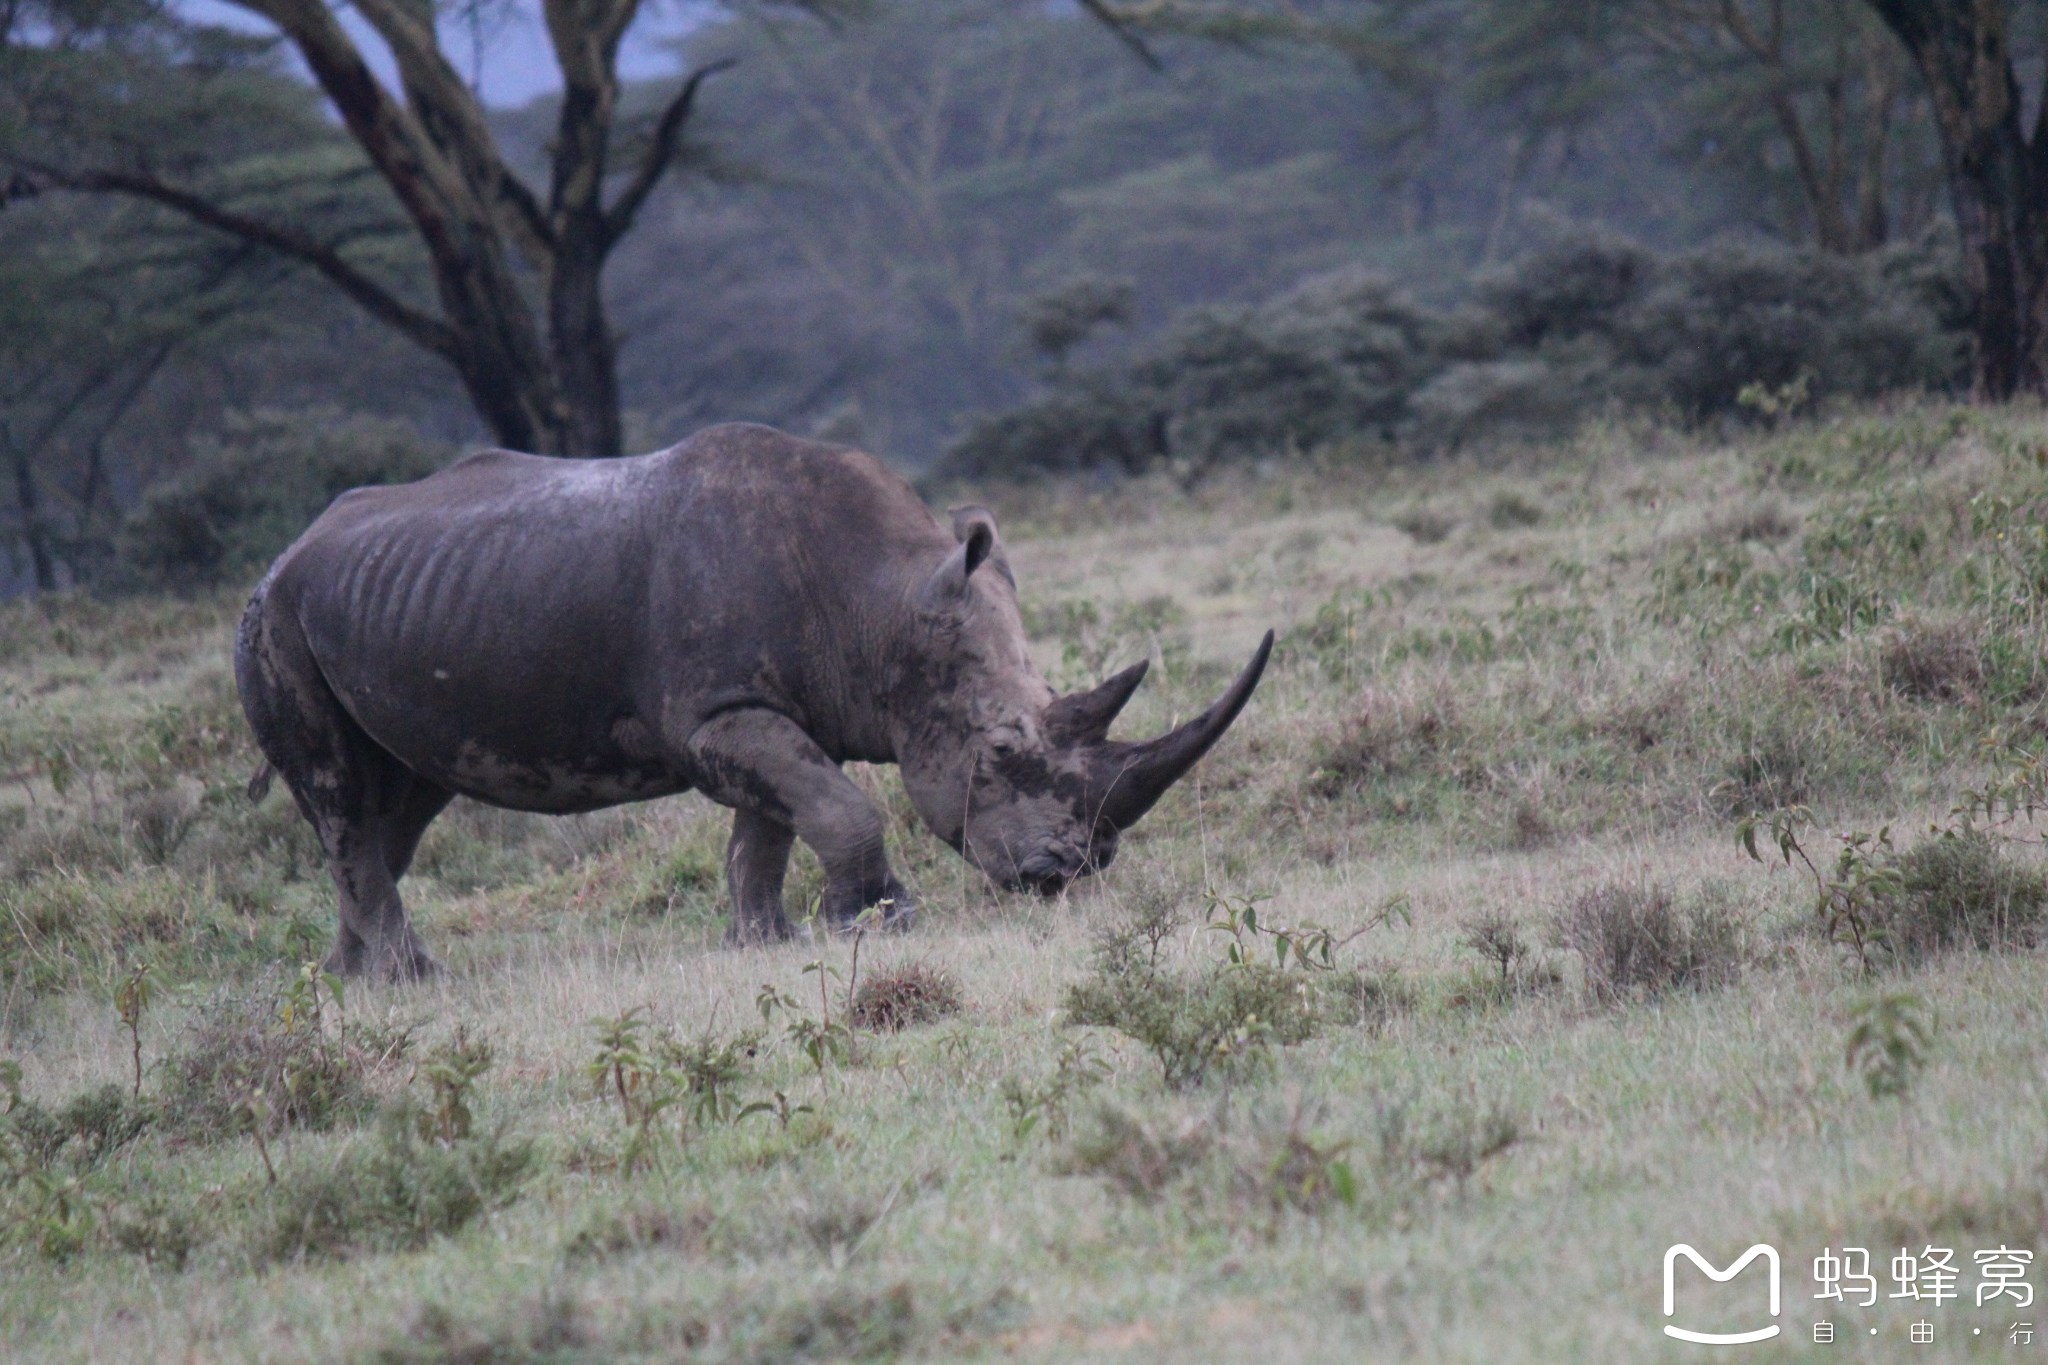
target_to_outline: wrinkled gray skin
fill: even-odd
[[[943,528],[905,483],[868,455],[748,425],[724,425],[658,454],[592,463],[486,451],[416,484],[355,490],[340,497],[276,563],[253,595],[238,632],[235,674],[258,744],[316,831],[340,897],[341,923],[329,969],[406,980],[439,970],[409,924],[397,887],[427,826],[457,793],[509,809],[569,814],[696,789],[735,812],[727,859],[736,943],[788,937],[781,890],[793,838],[805,840],[826,870],[825,916],[841,926],[880,901],[901,922],[913,904],[885,860],[882,815],[840,769],[846,761],[896,762],[922,820],[1000,885],[1051,892],[1111,861],[1118,838],[1219,737],[1251,694],[1272,642],[1210,711],[1148,744],[1111,743],[1105,732],[1145,672],[1141,663],[1091,691],[1057,699],[1028,657],[1011,574],[989,513],[965,507]]]

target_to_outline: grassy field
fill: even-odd
[[[1207,485],[977,491],[1001,516],[1042,665],[1063,686],[1154,657],[1122,733],[1155,732],[1217,692],[1268,625],[1282,636],[1265,684],[1226,742],[1127,840],[1115,869],[1057,902],[995,893],[914,825],[892,772],[857,773],[889,806],[897,867],[925,900],[915,933],[720,949],[722,813],[693,796],[561,822],[458,806],[431,831],[406,890],[451,978],[427,989],[331,991],[307,968],[331,936],[331,891],[288,799],[245,800],[254,760],[227,669],[235,601],[16,604],[0,612],[0,1176],[0,1353],[16,1359],[777,1360],[796,1358],[1688,1360],[1705,1350],[1663,1337],[1661,1258],[1682,1241],[1723,1265],[1757,1241],[1784,1257],[1784,1335],[1756,1358],[2027,1360],[2048,1352],[2048,1304],[1977,1303],[1979,1249],[2048,1250],[2048,887],[2028,808],[2048,795],[2048,428],[2039,412],[1907,406],[1716,440],[1646,427],[1592,430],[1571,446],[1418,466],[1288,465]],[[1717,1332],[1763,1322],[1755,1271],[1724,1287],[1685,1281],[1677,1323]],[[1953,1249],[1961,1298],[1935,1306],[1891,1297],[1896,1254]],[[1867,1247],[1878,1304],[1816,1300],[1815,1257]],[[821,886],[807,858],[791,877],[799,907]]]

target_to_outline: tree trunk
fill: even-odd
[[[480,419],[500,444],[520,450],[584,457],[612,457],[622,452],[615,341],[606,322],[600,281],[606,261],[673,160],[700,83],[731,61],[716,62],[691,74],[661,112],[631,168],[609,160],[618,99],[617,54],[641,0],[544,0],[542,9],[565,84],[545,202],[522,182],[505,160],[482,106],[440,47],[432,9],[407,0],[352,0],[350,9],[376,32],[397,71],[399,99],[370,69],[358,41],[324,0],[229,0],[275,24],[290,42],[410,221],[431,265],[439,314],[407,302],[322,240],[293,226],[236,211],[141,168],[64,169],[33,165],[34,184],[146,198],[249,243],[305,261],[374,317],[453,367]],[[625,185],[609,206],[604,193],[608,179],[624,169]]]
[[[2009,17],[2003,0],[1868,0],[1910,53],[1924,78],[1939,135],[1972,299],[1975,340],[1973,390],[1980,399],[2003,400],[2022,392],[2042,392],[2048,373],[2042,346],[2048,331],[2048,239],[2048,178],[2041,160],[2048,152],[2044,123],[2038,117],[2031,140],[2022,126],[2022,107],[2009,47]]]
[[[36,484],[32,458],[26,451],[17,451],[13,460],[17,503],[22,522],[21,537],[29,551],[37,588],[43,592],[54,592],[59,586],[56,564],[50,543],[49,529],[43,517],[40,494]]]

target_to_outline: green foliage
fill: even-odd
[[[1004,1078],[1000,1091],[1010,1118],[1013,1138],[1020,1144],[1041,1128],[1048,1140],[1062,1141],[1069,1132],[1072,1101],[1109,1078],[1114,1068],[1096,1053],[1085,1036],[1063,1047],[1050,1077],[1030,1085],[1011,1075]]]
[[[1909,960],[1920,960],[1942,949],[1968,946],[1987,950],[2031,948],[2039,943],[2048,924],[2048,877],[2039,866],[2017,860],[2001,840],[1982,830],[1965,827],[1937,832],[1920,840],[1897,857],[1898,888],[1881,915],[1885,935],[1895,951]]]
[[[1808,250],[1717,245],[1660,257],[1598,233],[1560,237],[1482,279],[1467,310],[1443,313],[1418,304],[1369,271],[1351,270],[1315,277],[1252,308],[1190,311],[1138,359],[1104,372],[1061,372],[1041,395],[1008,413],[981,420],[949,453],[943,468],[954,475],[985,477],[1096,467],[1133,471],[1162,460],[1191,476],[1226,461],[1394,442],[1429,449],[1491,436],[1552,436],[1614,407],[1676,410],[1692,421],[1748,414],[1774,422],[1794,407],[1835,397],[1950,388],[1959,382],[1963,352],[1955,325],[1933,302],[1891,284],[1892,258],[1847,259]],[[1497,529],[1533,525],[1542,510],[1515,494],[1488,511]]]
[[[1483,1169],[1525,1140],[1525,1124],[1508,1106],[1467,1096],[1426,1110],[1400,1104],[1380,1104],[1374,1130],[1367,1140],[1322,1135],[1319,1107],[1298,1099],[1283,1116],[1254,1111],[1247,1121],[1233,1121],[1226,1111],[1177,1123],[1150,1120],[1109,1103],[1098,1105],[1059,1157],[1059,1170],[1098,1177],[1121,1196],[1143,1204],[1158,1204],[1170,1196],[1196,1210],[1273,1239],[1289,1213],[1313,1216],[1345,1212],[1382,1218],[1404,1215],[1434,1187],[1448,1182],[1460,1198]]]
[[[1873,1099],[1906,1097],[1927,1062],[1934,1029],[1924,1001],[1912,993],[1894,992],[1868,1000],[1856,1008],[1844,1053],[1846,1068],[1860,1077]]]
[[[234,418],[216,442],[197,451],[189,471],[152,487],[121,529],[116,558],[130,582],[138,586],[187,586],[248,580],[258,573],[340,494],[352,488],[420,479],[447,462],[447,453],[428,444],[403,424],[326,409],[299,413],[259,412]]]
[[[292,1126],[322,1131],[371,1108],[366,1074],[374,1059],[349,1046],[340,1029],[323,1030],[307,1006],[330,988],[302,970],[289,989],[274,997],[226,998],[197,1013],[183,1045],[163,1060],[154,1099],[166,1128],[187,1140],[210,1143],[255,1130],[266,1139]]]
[[[151,1193],[115,1210],[107,1222],[112,1244],[125,1253],[141,1256],[148,1264],[182,1273],[192,1253],[209,1240],[210,1230],[198,1212],[187,1204],[162,1193]]]
[[[459,1023],[449,1040],[422,1056],[416,1073],[427,1080],[432,1104],[417,1111],[421,1124],[420,1136],[448,1146],[471,1137],[474,1129],[473,1094],[475,1084],[494,1062],[492,1051],[486,1039],[472,1035],[467,1025]]]
[[[2007,774],[1994,776],[1984,789],[1967,791],[1948,828],[1938,827],[1903,853],[1894,848],[1889,829],[1843,832],[1834,868],[1826,874],[1812,861],[1799,837],[1816,825],[1811,811],[1799,806],[1747,818],[1738,826],[1738,843],[1758,861],[1757,834],[1766,830],[1788,867],[1796,856],[1815,882],[1819,923],[1830,939],[1849,942],[1866,971],[1882,956],[1903,964],[1921,963],[1940,951],[1961,947],[1988,949],[2026,948],[2038,943],[2048,922],[2048,873],[2012,858],[2008,837],[1974,822],[2005,809],[2008,818],[2037,810],[2041,765],[2022,750],[2020,763]]]
[[[1383,902],[1358,929],[1340,938],[1328,928],[1308,922],[1287,926],[1261,920],[1256,906],[1272,897],[1257,893],[1238,895],[1210,888],[1204,928],[1229,936],[1224,957],[1231,966],[1250,966],[1261,953],[1261,938],[1271,948],[1275,968],[1335,971],[1337,952],[1371,930],[1396,923],[1412,924],[1407,897],[1400,893]],[[1155,953],[1147,961],[1157,961]]]
[[[1827,873],[1814,863],[1800,839],[1801,831],[1811,832],[1817,823],[1810,809],[1797,805],[1768,813],[1747,816],[1738,824],[1737,843],[1754,861],[1764,861],[1756,843],[1759,831],[1766,831],[1786,867],[1797,857],[1813,881],[1816,893],[1815,916],[1829,942],[1845,942],[1855,953],[1859,967],[1867,972],[1874,964],[1873,954],[1883,948],[1885,907],[1903,886],[1894,859],[1889,825],[1875,832],[1851,831],[1838,835],[1839,847],[1833,867]]]
[[[637,1006],[617,1016],[592,1020],[599,1046],[586,1068],[599,1098],[616,1098],[629,1138],[622,1164],[629,1171],[658,1159],[664,1141],[681,1139],[683,1132],[672,1132],[660,1121],[672,1109],[701,1129],[776,1107],[762,1102],[742,1106],[737,1091],[759,1044],[758,1035],[749,1033],[722,1040],[707,1035],[686,1043],[667,1028],[653,1025],[646,1015],[647,1006]],[[785,1102],[780,1116],[786,1128],[789,1116]]]
[[[5,1116],[0,1116],[0,1137],[5,1137],[8,1168],[0,1176],[10,1180],[38,1172],[82,1174],[96,1169],[143,1134],[157,1117],[152,1107],[137,1101],[120,1087],[111,1084],[80,1092],[53,1113],[31,1099],[17,1098]]]
[[[1237,1078],[1259,1067],[1272,1044],[1295,1044],[1315,1035],[1321,1024],[1318,987],[1305,972],[1292,972],[1257,961],[1239,961],[1204,970],[1176,971],[1161,966],[1145,919],[1104,929],[1097,936],[1090,975],[1068,987],[1062,1006],[1070,1024],[1110,1027],[1137,1040],[1153,1052],[1168,1088],[1181,1089],[1199,1084],[1213,1072]]]
[[[538,1166],[538,1150],[530,1140],[511,1137],[501,1126],[449,1143],[422,1139],[421,1132],[434,1126],[434,1116],[420,1113],[408,1100],[386,1107],[373,1139],[353,1141],[328,1163],[307,1162],[293,1167],[277,1184],[267,1225],[258,1232],[253,1251],[267,1261],[294,1261],[361,1250],[386,1251],[417,1248],[438,1237],[449,1235],[513,1200]]]
[[[1203,1124],[1184,1124],[1178,1131],[1162,1131],[1118,1106],[1104,1103],[1093,1110],[1088,1122],[1063,1155],[1061,1169],[1068,1173],[1099,1176],[1121,1195],[1146,1203],[1157,1202],[1174,1183],[1198,1167],[1210,1150],[1213,1137]]]

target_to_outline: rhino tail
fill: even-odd
[[[261,763],[249,781],[246,790],[248,800],[253,804],[259,804],[267,797],[276,771],[267,760]]]

